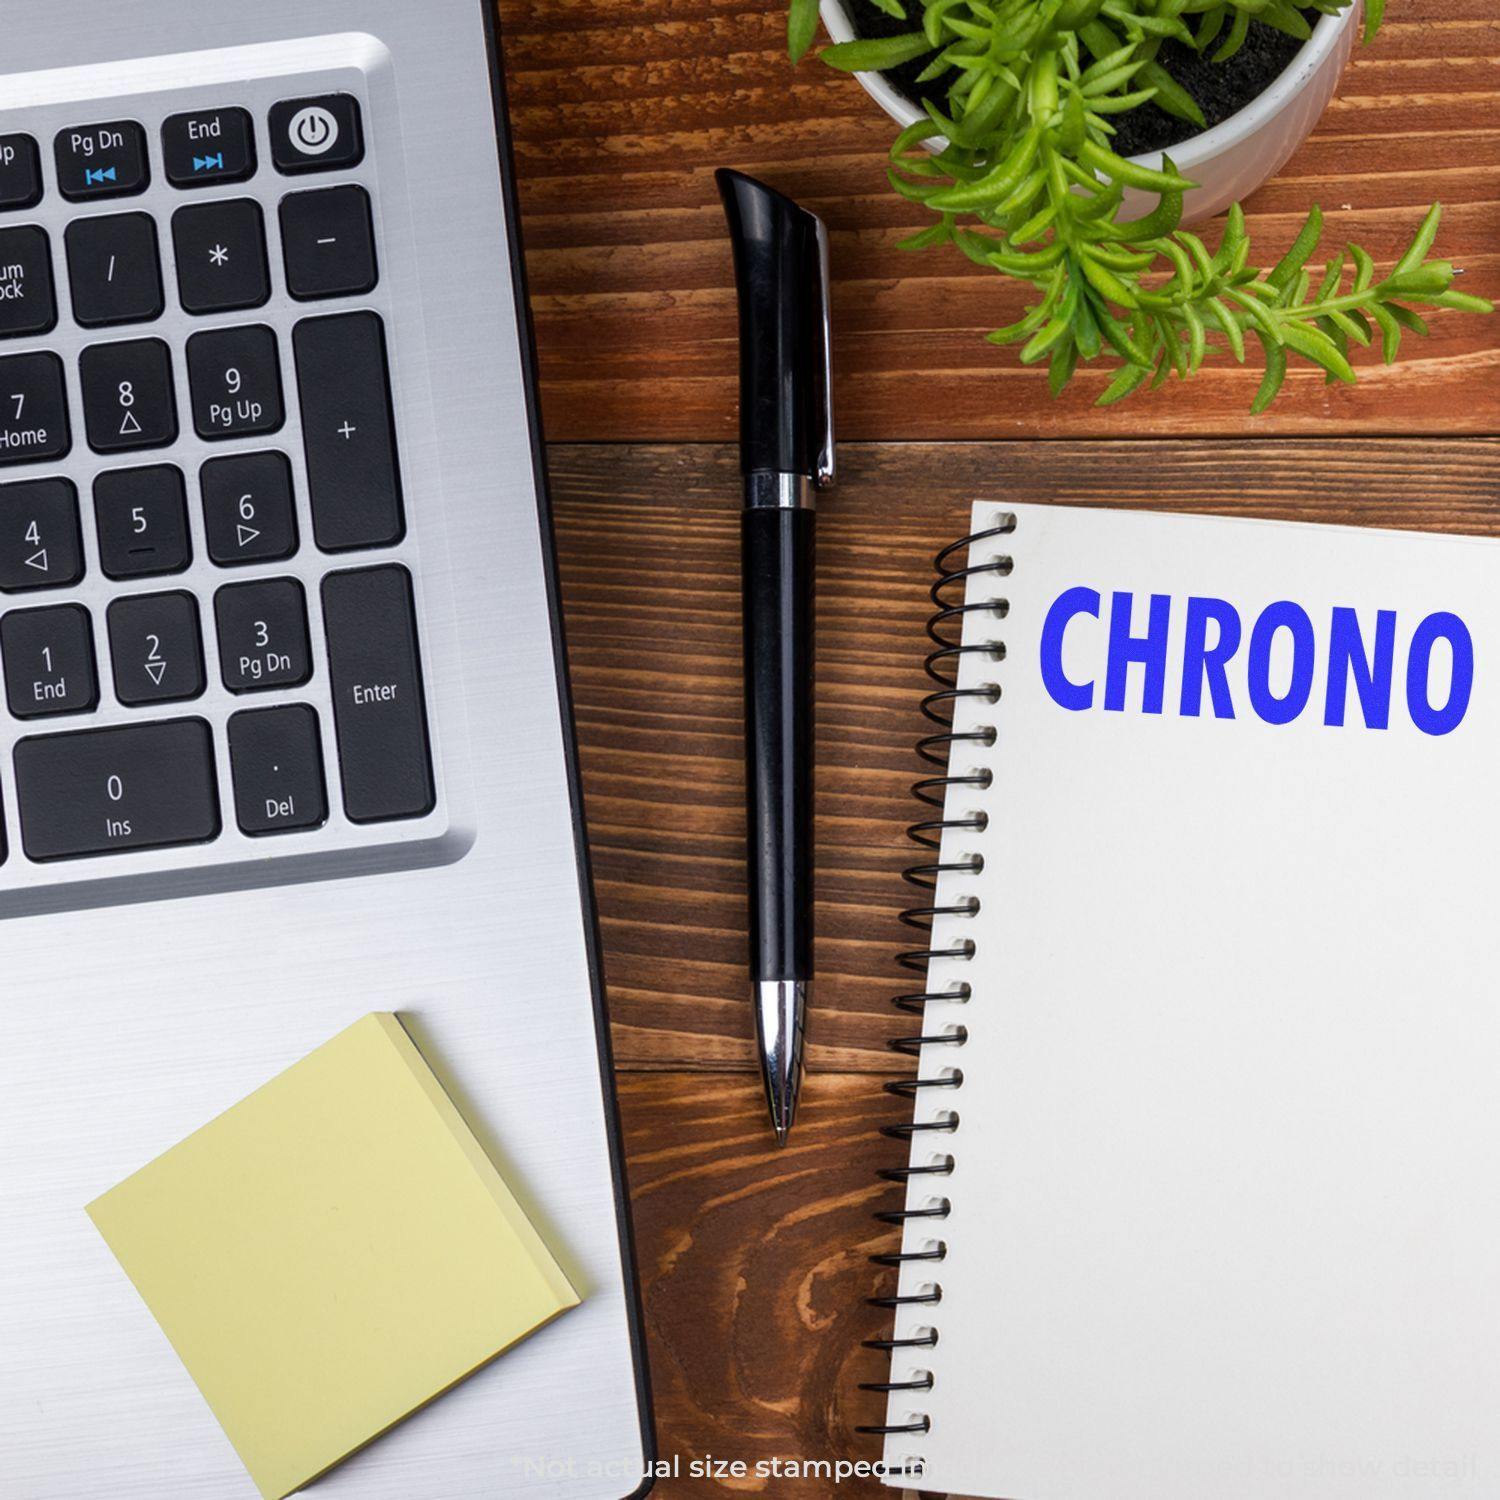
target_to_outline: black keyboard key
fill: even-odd
[[[17,210],[31,207],[42,200],[43,188],[39,148],[34,138],[24,134],[0,135],[0,211]]]
[[[242,831],[251,836],[278,834],[321,827],[328,813],[319,724],[316,712],[305,704],[241,712],[229,719],[228,732],[237,821]]]
[[[289,195],[281,204],[280,215],[287,284],[292,297],[302,300],[361,295],[373,289],[378,281],[371,202],[365,188],[350,185]]]
[[[72,202],[115,196],[128,196],[144,192],[150,180],[146,135],[140,124],[129,121],[118,121],[102,124],[69,128],[58,133],[54,144],[59,191]]]
[[[167,180],[179,188],[192,188],[216,183],[241,181],[253,176],[256,169],[254,130],[250,115],[243,108],[227,107],[173,115],[164,122],[162,133],[163,165]]]
[[[84,568],[76,487],[69,481],[58,477],[0,486],[0,590],[9,593],[69,586],[83,578]]]
[[[326,552],[393,545],[405,535],[402,491],[395,439],[384,329],[380,317],[371,311],[302,321],[293,336],[308,467],[309,493],[316,544]]]
[[[14,611],[0,619],[0,643],[8,705],[13,716],[28,719],[91,711],[98,705],[98,686],[91,622],[87,611],[78,605],[61,605],[38,609]]]
[[[410,575],[398,565],[329,575],[323,582],[322,591],[336,729],[346,813],[352,822],[367,823],[425,816],[436,805]]]
[[[0,358],[0,465],[38,462],[65,457],[72,448],[64,374],[61,359],[48,351]]]
[[[30,859],[41,861],[208,842],[221,831],[211,731],[202,720],[190,719],[22,739],[14,756],[23,847]]]
[[[102,473],[93,484],[101,569],[109,578],[119,580],[178,573],[190,566],[192,555],[184,475],[175,466],[164,465]]]
[[[79,325],[90,328],[156,320],[165,310],[156,223],[147,214],[133,213],[80,219],[69,226],[65,237],[74,316]]]
[[[110,605],[107,620],[116,696],[123,705],[134,706],[193,699],[205,692],[206,682],[197,599],[184,591],[120,599]]]
[[[298,686],[308,680],[312,671],[305,595],[301,583],[289,578],[246,583],[227,585],[218,591],[215,601],[221,671],[225,686],[236,694]]]
[[[187,353],[195,429],[206,440],[220,440],[279,431],[285,420],[278,349],[275,331],[262,325],[198,333],[188,340]]]
[[[57,318],[49,235],[34,225],[0,229],[0,339],[45,333],[55,326]]]
[[[200,204],[180,209],[172,219],[181,305],[190,313],[203,314],[255,308],[266,304],[271,294],[263,212],[257,202],[242,199]]]
[[[225,567],[290,558],[298,549],[298,533],[290,463],[282,452],[265,452],[211,460],[203,465],[200,476],[208,553],[214,563]]]
[[[92,346],[79,357],[84,412],[89,444],[97,452],[104,453],[169,446],[178,436],[175,386],[169,347],[156,339]]]
[[[355,167],[363,158],[364,147],[360,104],[348,93],[286,100],[274,105],[269,118],[273,160],[284,175]]]

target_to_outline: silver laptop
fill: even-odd
[[[619,1497],[640,1490],[651,1437],[558,616],[495,42],[489,0],[39,1],[8,6],[0,55],[0,989],[0,1494],[7,1500],[252,1496],[251,1483],[190,1379],[84,1214],[84,1205],[369,1010],[399,1010],[584,1295],[583,1304],[319,1481],[329,1500]]]

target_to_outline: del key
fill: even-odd
[[[323,582],[322,593],[338,747],[346,813],[353,823],[369,823],[425,816],[435,805],[433,780],[410,575],[397,565],[329,575]]]

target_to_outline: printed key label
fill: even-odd
[[[90,158],[105,152],[120,150],[126,145],[126,136],[120,131],[110,127],[102,127],[89,131],[76,131],[71,134],[70,147],[74,154]]]
[[[131,837],[133,833],[132,823],[129,818],[110,812],[105,819],[105,838],[111,842]],[[119,773],[110,773],[105,780],[105,796],[110,803],[117,806],[123,803],[125,796],[125,781]]]
[[[250,682],[258,683],[267,679],[279,679],[293,674],[294,662],[291,656],[283,652],[269,648],[269,634],[266,622],[256,621],[257,646],[268,648],[254,655],[244,654],[239,659],[239,669],[241,678]]]
[[[211,403],[209,408],[211,424],[227,431],[248,427],[260,427],[265,415],[264,403],[240,395],[244,384],[243,375],[239,368],[231,366],[224,371],[224,383],[228,394],[226,399]]]
[[[47,448],[52,440],[47,426],[31,424],[27,416],[29,392],[16,392],[4,395],[6,408],[0,415],[0,448],[24,453]]]

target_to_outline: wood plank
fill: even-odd
[[[849,1500],[874,1500],[885,1491],[872,1479],[833,1486],[827,1479],[754,1478],[756,1461],[779,1459],[878,1460],[881,1441],[854,1433],[855,1426],[882,1421],[884,1398],[857,1390],[860,1382],[886,1379],[887,1357],[861,1348],[861,1340],[885,1335],[890,1314],[867,1306],[863,1299],[890,1287],[892,1273],[869,1265],[869,1254],[896,1248],[896,1232],[871,1220],[876,1209],[899,1207],[899,1189],[875,1180],[876,1169],[902,1160],[901,1147],[877,1133],[905,1111],[864,1077],[832,1076],[816,1080],[790,1145],[780,1151],[771,1143],[760,1092],[749,1078],[659,1073],[622,1078],[621,1098],[661,1454],[681,1459],[683,1477],[660,1481],[656,1494],[678,1500],[744,1491],[790,1498],[842,1495]],[[690,1463],[711,1456],[744,1462],[752,1474],[725,1482],[690,1477]]]
[[[970,499],[1108,504],[1500,534],[1500,441],[1280,441],[845,445],[842,483],[820,501],[818,987],[808,1035],[814,1071],[901,1071],[885,1042],[912,1024],[887,1005],[899,986],[893,956],[910,935],[896,920],[908,894],[899,874],[911,855],[902,831],[914,811],[906,790],[914,775],[931,555],[964,532]],[[737,457],[733,447],[561,447],[551,451],[565,608],[618,1058],[623,1068],[753,1069],[746,981]]]
[[[783,0],[501,0],[546,419],[552,440],[729,440],[735,419],[735,333],[729,257],[711,171],[728,164],[763,176],[823,215],[831,228],[836,279],[838,408],[843,436],[871,440],[1185,434],[1488,433],[1500,431],[1500,320],[1445,315],[1394,371],[1363,355],[1360,387],[1328,389],[1317,371],[1300,369],[1269,417],[1247,416],[1259,371],[1214,365],[1194,381],[1102,413],[1091,405],[1108,376],[1089,371],[1055,404],[1037,375],[980,336],[1019,315],[1021,290],[948,249],[910,256],[895,245],[927,221],[884,183],[890,124],[852,80],[811,61],[792,71],[784,54]],[[1491,0],[1395,0],[1377,43],[1357,51],[1341,92],[1310,141],[1248,205],[1260,260],[1271,263],[1315,200],[1329,212],[1329,244],[1355,237],[1388,266],[1434,196],[1448,205],[1441,250],[1467,269],[1466,289],[1500,299],[1500,23]]]

